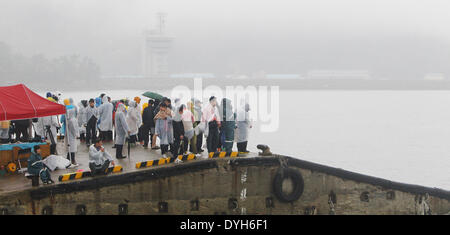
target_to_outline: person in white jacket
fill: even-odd
[[[87,125],[86,111],[88,104],[87,105],[87,100],[82,100],[78,105],[78,115],[77,113],[78,124],[80,136],[79,135],[80,139],[81,142],[85,142],[86,138],[86,130],[85,126]]]
[[[112,118],[113,112],[113,104],[109,103],[107,95],[102,98],[103,103],[98,109],[99,118],[100,122],[99,125],[100,135],[103,141],[104,140],[111,141],[111,140],[107,138],[109,132],[113,130],[113,122]]]
[[[249,129],[253,127],[252,126],[249,116],[250,107],[249,104],[245,104],[244,106],[240,108],[237,112],[236,125],[237,131],[236,140],[239,153],[240,152],[248,152],[247,148],[248,140],[248,135]]]
[[[126,121],[129,128],[130,134],[130,143],[136,143],[138,131],[141,124],[141,117],[139,109],[137,107],[137,103],[134,101],[130,101],[128,110],[127,112]]]
[[[75,155],[77,151],[77,144],[78,146],[77,139],[78,135],[79,137],[79,132],[78,121],[76,115],[76,111],[75,109],[71,109],[67,111],[67,134],[66,132],[68,146],[67,159],[71,161],[72,165],[77,166],[79,166],[78,165],[75,160]]]
[[[122,155],[123,147],[126,141],[126,137],[130,135],[130,129],[126,121],[125,110],[126,112],[125,105],[121,103],[118,106],[117,111],[115,117],[115,125],[116,137],[115,141],[116,149],[116,158],[118,159],[125,158],[127,157]]]
[[[45,139],[47,139],[51,141],[50,152],[52,154],[57,154],[56,148],[57,138],[57,128],[61,127],[58,121],[58,120],[57,116],[46,116],[48,117],[43,117],[42,120],[44,128],[44,135]]]
[[[92,175],[102,174],[106,174],[106,171],[111,163],[115,167],[115,163],[113,159],[110,154],[106,151],[104,147],[101,139],[96,139],[89,149],[89,166]]]

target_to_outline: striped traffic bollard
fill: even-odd
[[[64,174],[59,176],[58,180],[61,182],[79,179],[92,176],[92,175],[91,171],[81,171],[83,172],[79,172]],[[115,173],[124,171],[122,166],[112,166],[114,167],[110,167],[107,169],[107,173]]]
[[[185,161],[195,160],[196,158],[195,154],[183,154],[185,155],[180,155],[176,158],[184,162]],[[175,158],[170,158],[169,161],[169,163],[173,163],[175,160]]]
[[[147,161],[141,162],[136,163],[136,168],[144,168],[154,166],[164,165],[167,164],[168,159],[164,158],[162,158],[160,159]]]
[[[227,152],[221,151],[223,152],[210,152],[209,154],[209,158],[220,158],[229,157],[234,158],[239,156],[239,153],[237,152]]]

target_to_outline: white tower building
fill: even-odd
[[[157,13],[157,19],[158,25],[156,29],[144,31],[144,35],[145,39],[144,40],[144,77],[168,77],[169,75],[168,54],[171,47],[172,41],[174,39],[166,35],[165,30],[165,19],[168,14],[162,13]]]

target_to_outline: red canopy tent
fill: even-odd
[[[55,103],[44,98],[35,93],[28,88],[24,84],[19,84],[19,85],[0,87],[0,121],[11,120],[29,119],[33,118],[56,115],[65,114],[66,110],[65,106]]]

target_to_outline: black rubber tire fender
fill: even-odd
[[[276,174],[273,181],[273,191],[276,197],[282,202],[292,202],[298,200],[303,193],[304,187],[304,182],[303,178],[301,174],[298,170],[291,168],[280,168]],[[283,192],[282,187],[282,185],[283,181],[287,178],[291,178],[294,187],[291,193],[287,195]]]

